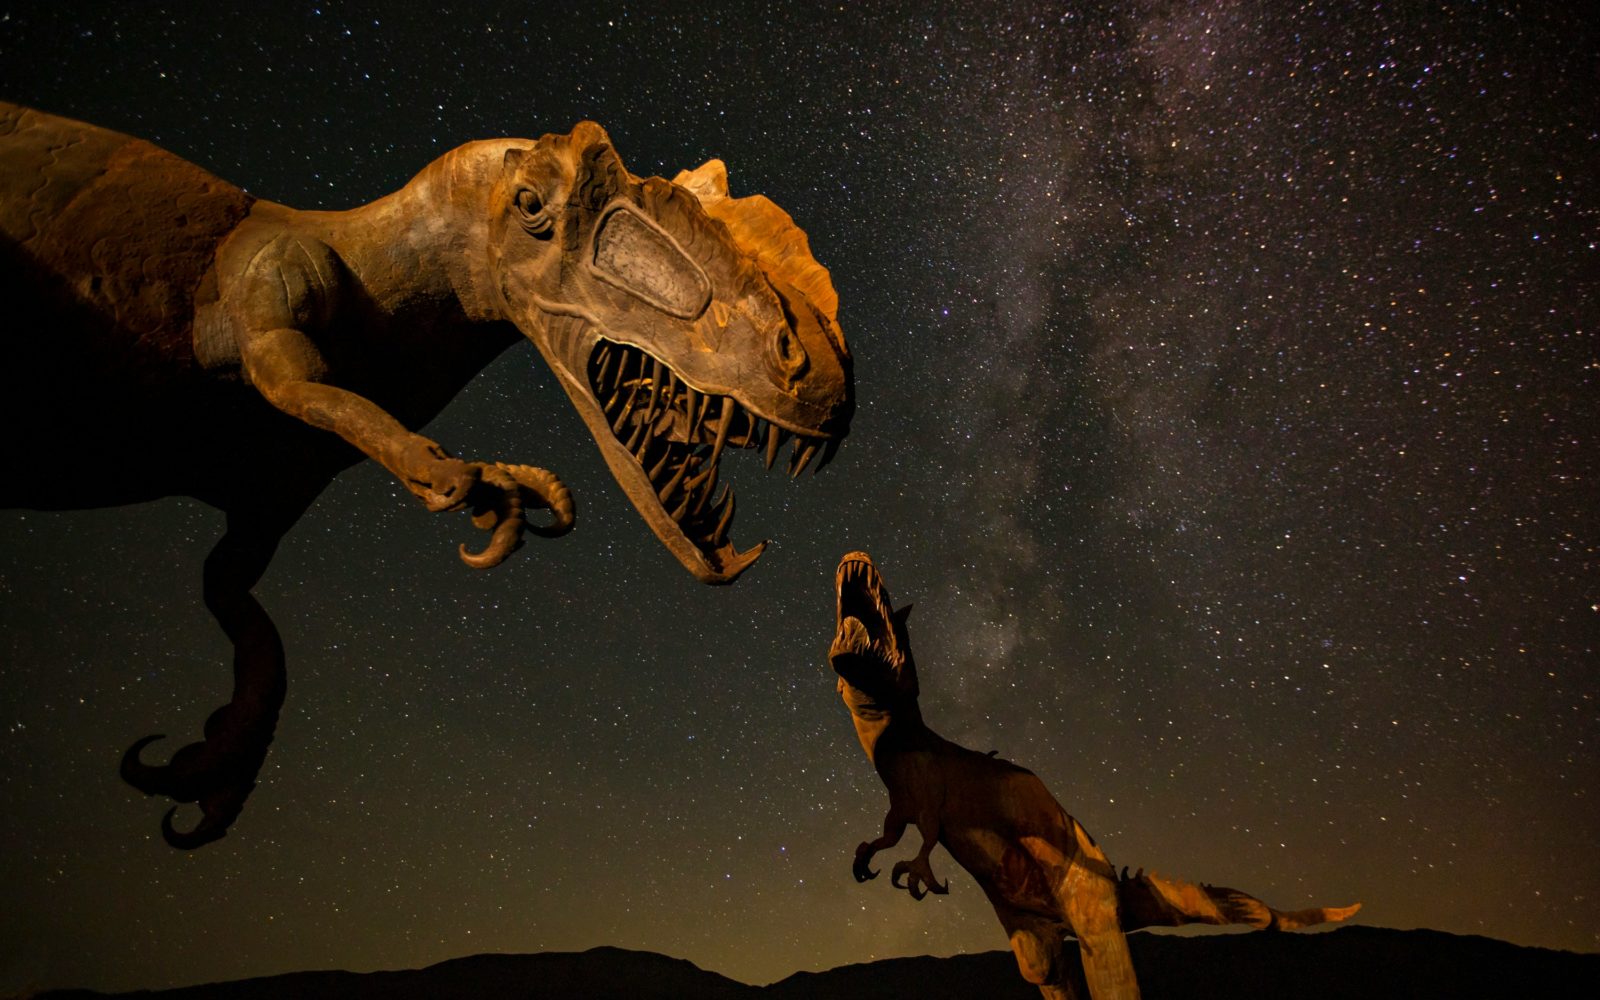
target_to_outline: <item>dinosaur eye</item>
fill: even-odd
[[[554,225],[539,194],[530,188],[523,188],[517,191],[514,200],[516,210],[525,229],[533,235],[540,236],[548,234]]]
[[[603,217],[595,234],[591,266],[598,276],[671,315],[691,320],[704,312],[710,299],[710,283],[701,267],[681,249],[673,238],[626,204],[615,204]]]

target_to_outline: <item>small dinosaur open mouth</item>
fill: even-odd
[[[902,659],[891,618],[892,605],[889,594],[881,576],[865,553],[851,552],[842,559],[836,572],[836,635],[830,650],[830,658],[845,656],[871,656],[890,666],[898,665]]]
[[[589,385],[616,442],[631,455],[654,495],[654,502],[675,530],[690,541],[714,573],[731,579],[757,559],[766,542],[740,553],[727,535],[734,515],[734,493],[730,485],[719,483],[719,465],[727,448],[763,450],[767,468],[772,468],[785,444],[793,442],[787,466],[790,477],[796,477],[820,457],[819,470],[832,456],[839,440],[792,431],[756,414],[730,396],[708,393],[693,387],[664,362],[636,346],[599,338],[586,365]],[[651,498],[635,496],[636,505],[650,519],[643,503]],[[659,516],[654,523],[667,527]]]

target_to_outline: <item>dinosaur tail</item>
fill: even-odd
[[[1344,907],[1321,907],[1292,911],[1279,911],[1250,895],[1228,887],[1201,885],[1145,874],[1142,869],[1131,878],[1125,868],[1117,884],[1118,906],[1123,930],[1155,926],[1176,926],[1192,923],[1227,925],[1242,924],[1258,929],[1293,930],[1318,924],[1345,920],[1360,909],[1360,903]]]

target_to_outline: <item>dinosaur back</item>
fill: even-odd
[[[0,228],[9,241],[7,269],[27,269],[39,318],[56,329],[101,326],[93,335],[125,362],[188,366],[193,356],[189,341],[194,305],[219,243],[247,215],[253,199],[240,189],[147,142],[87,124],[8,104],[0,104]]]
[[[18,466],[46,468],[65,457],[96,470],[102,485],[88,492],[68,476],[26,476],[6,497],[3,505],[54,508],[107,505],[195,491],[189,480],[214,456],[244,407],[267,408],[238,389],[238,381],[201,370],[192,343],[195,306],[216,294],[212,268],[218,246],[248,214],[252,201],[248,194],[150,143],[75,121],[0,103],[0,301],[4,301],[6,322],[0,325],[0,424],[34,429],[13,442]]]

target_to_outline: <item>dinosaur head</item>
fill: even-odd
[[[805,236],[782,210],[763,197],[729,198],[721,162],[712,162],[671,182],[629,174],[600,126],[585,121],[567,135],[551,135],[505,152],[491,207],[490,262],[503,314],[533,340],[588,426],[617,482],[661,541],[695,576],[708,583],[730,583],[761,554],[765,541],[740,552],[728,537],[735,504],[731,487],[719,488],[720,464],[729,450],[753,449],[772,467],[786,444],[794,446],[786,464],[791,477],[828,461],[846,432],[854,408],[850,356],[836,322],[837,299],[826,271],[812,258]]]
[[[831,665],[840,678],[839,687],[848,702],[852,700],[851,688],[862,698],[881,709],[916,701],[919,691],[907,626],[911,604],[895,611],[882,577],[866,552],[850,552],[843,557],[836,571],[836,632],[829,651]]]

